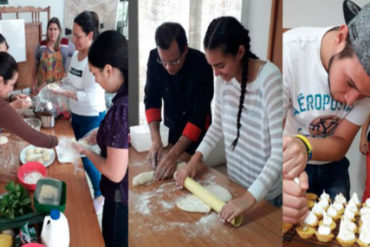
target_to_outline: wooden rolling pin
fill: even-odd
[[[198,183],[192,179],[188,177],[187,177],[184,182],[184,187],[187,189],[196,196],[218,213],[220,213],[220,212],[222,208],[225,204],[225,202],[216,197],[216,196],[206,189],[204,188]],[[242,224],[243,220],[243,216],[241,215],[234,218],[231,222],[232,226],[238,227]]]

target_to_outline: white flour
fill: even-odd
[[[129,193],[130,203],[130,214],[138,214],[145,215],[135,220],[135,224],[139,226],[132,232],[136,238],[144,235],[148,232],[154,232],[157,234],[167,234],[174,231],[179,232],[187,239],[202,237],[210,238],[216,242],[217,238],[212,232],[219,232],[224,226],[218,218],[217,213],[213,212],[205,215],[195,222],[174,222],[159,216],[168,213],[172,210],[176,210],[176,202],[179,198],[179,196],[169,196],[169,193],[179,190],[176,186],[175,181],[170,182],[165,182],[158,187],[145,192],[136,193],[131,190]],[[215,184],[216,175],[205,175],[200,183],[204,185]],[[134,217],[130,217],[129,221],[134,223]],[[227,234],[226,228],[224,231]],[[155,213],[159,215],[154,215]]]

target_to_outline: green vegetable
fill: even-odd
[[[0,201],[0,217],[4,217],[12,219],[12,218],[32,212],[31,203],[31,198],[29,194],[23,186],[19,184],[15,184],[13,181],[4,186],[7,192]]]

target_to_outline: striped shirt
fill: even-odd
[[[220,138],[224,138],[224,142],[226,151],[227,167],[228,174],[231,179],[247,189],[258,201],[263,198],[270,200],[275,198],[281,194],[282,168],[282,85],[280,70],[273,64],[268,61],[262,68],[253,82],[247,84],[241,119],[240,137],[234,151],[231,145],[237,134],[237,117],[239,106],[241,90],[241,84],[234,78],[229,82],[225,82],[220,76],[216,78],[216,96],[215,109],[213,121],[202,142],[197,150],[202,153],[205,160]]]

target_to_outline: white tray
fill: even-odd
[[[50,166],[54,161],[55,159],[55,153],[53,149],[48,149],[44,148],[42,149],[48,150],[50,155],[50,159],[47,161],[43,161],[42,164],[46,167]],[[24,165],[26,162],[26,153],[28,149],[32,148],[36,148],[36,147],[32,145],[28,145],[23,149],[22,150],[20,154],[20,160]],[[39,154],[35,154],[35,156],[37,156],[41,157],[43,155]]]

